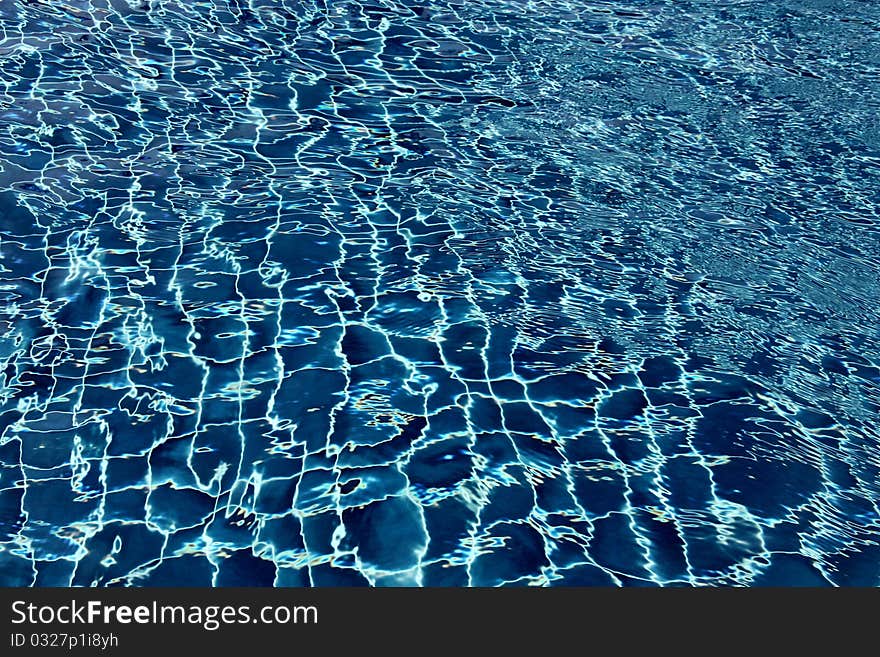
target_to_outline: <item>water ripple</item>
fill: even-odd
[[[880,585],[880,320],[878,316],[880,229],[880,10],[866,2],[616,2],[325,0],[69,0],[58,2],[1,0],[0,16],[0,583],[7,585]]]

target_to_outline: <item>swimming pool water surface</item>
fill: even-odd
[[[0,0],[0,585],[319,585],[879,585],[880,581],[880,4],[853,0],[617,2],[325,0]]]

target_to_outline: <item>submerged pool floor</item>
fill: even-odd
[[[575,2],[525,1],[123,0],[3,1],[0,10],[0,579],[2,585],[880,585],[880,3],[847,0]]]

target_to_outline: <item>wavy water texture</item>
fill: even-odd
[[[880,4],[850,0],[577,2],[348,0],[0,0],[0,583],[7,585],[880,585],[880,259]]]

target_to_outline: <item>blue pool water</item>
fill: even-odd
[[[851,0],[573,2],[508,0],[413,2],[402,0],[1,0],[0,22],[0,585],[880,585],[880,3]]]

